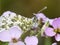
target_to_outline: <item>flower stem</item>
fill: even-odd
[[[44,43],[44,45],[51,45],[52,43],[51,38],[45,38]]]

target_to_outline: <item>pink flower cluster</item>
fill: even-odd
[[[38,20],[42,19],[42,22],[45,23],[47,21],[49,21],[49,25],[51,26],[46,27],[48,26],[45,27],[44,34],[49,37],[55,37],[56,42],[57,41],[60,41],[60,17],[52,19],[47,18],[43,13],[37,13],[39,14],[35,14],[38,19]],[[57,45],[57,43],[53,43],[52,45]]]
[[[24,32],[18,25],[15,25],[9,28],[7,29],[9,30],[5,29],[1,31],[0,32],[0,41],[4,42],[8,42],[8,45],[38,45],[38,38],[35,36],[26,36],[23,42],[21,38],[21,37]],[[13,15],[17,15],[15,13],[8,11],[4,13],[3,12],[3,17],[4,15],[7,19],[10,13],[11,15],[10,14],[11,18],[13,13]]]
[[[36,35],[26,36],[24,39],[24,41],[22,41],[21,37],[24,32],[18,25],[15,25],[9,28],[7,29],[9,30],[4,29],[3,31],[0,31],[0,41],[5,42],[9,42],[9,44],[7,45],[38,45],[38,39]],[[58,18],[50,19],[47,17],[42,13],[33,14],[36,16],[36,17],[38,21],[42,20],[40,21],[45,24],[46,22],[50,22],[49,23],[50,26],[45,26],[44,30],[44,34],[49,37],[55,37],[55,38],[56,41],[60,41],[60,17]],[[11,16],[12,19],[14,16],[16,16],[16,14],[12,12],[8,11],[8,12],[3,13],[3,17],[4,15],[6,19],[7,18]],[[53,43],[52,45],[57,45],[57,43]],[[36,28],[38,27],[38,24],[35,24],[34,26],[35,28],[35,25],[37,25]],[[37,33],[38,35],[41,31]],[[9,15],[10,14],[12,15]],[[12,16],[13,14],[13,17]],[[9,19],[10,21],[10,18]],[[10,23],[9,22],[9,24],[10,24]],[[40,28],[40,30],[41,30],[41,29]]]
[[[52,23],[52,27],[47,27],[45,30],[45,34],[48,36],[53,37],[54,36],[56,41],[60,41],[60,16],[59,18],[55,18]]]
[[[46,27],[45,31],[44,31],[46,35],[51,37],[55,36],[56,41],[60,41],[60,16],[59,18],[51,19],[47,18],[44,14],[40,13],[36,14],[35,14],[39,21],[42,17],[42,22],[45,23],[46,21],[50,21],[49,22],[51,26]]]
[[[24,44],[29,45],[37,45],[38,43],[38,38],[35,36],[27,36],[24,41],[24,43],[20,38],[23,33],[23,32],[20,27],[16,26],[11,27],[9,30],[4,30],[0,32],[0,40],[4,42],[9,42],[9,44],[7,45],[26,45]]]

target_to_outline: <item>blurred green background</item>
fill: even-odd
[[[28,17],[32,17],[33,16],[32,13],[36,13],[40,10],[45,6],[49,7],[45,10],[43,12],[46,16],[50,18],[59,17],[60,15],[60,0],[0,0],[0,15],[4,12],[9,10],[17,13],[18,14],[20,14]]]
[[[0,0],[0,15],[2,15],[3,12],[5,12],[5,11],[12,11],[18,14],[24,15],[22,16],[31,17],[33,16],[33,13],[37,13],[38,11],[45,7],[45,6],[47,6],[47,9],[43,11],[42,11],[46,16],[50,18],[55,18],[55,17],[59,17],[60,16],[60,0]],[[40,44],[39,45],[43,45],[43,42],[49,43],[49,41],[50,39],[46,40],[43,38],[40,37],[40,42],[39,42]],[[0,45],[2,45],[1,42]],[[45,41],[43,41],[44,39]],[[47,44],[47,45],[49,45],[49,44]],[[47,41],[47,42],[46,41]],[[46,45],[46,44],[45,44]],[[51,45],[51,44],[50,44]],[[60,45],[60,44],[59,45]]]

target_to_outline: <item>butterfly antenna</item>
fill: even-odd
[[[46,6],[39,11],[38,12],[38,13],[42,12],[42,11],[47,9],[47,6]]]

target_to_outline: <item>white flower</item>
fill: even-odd
[[[25,41],[26,45],[38,45],[38,38],[35,36],[27,36],[25,39]]]
[[[0,40],[4,42],[9,42],[9,44],[7,45],[22,45],[20,44],[25,45],[22,41],[19,41],[20,38],[23,32],[24,31],[20,30],[22,29],[17,26],[15,26],[11,27],[9,30],[5,30],[0,32]]]

